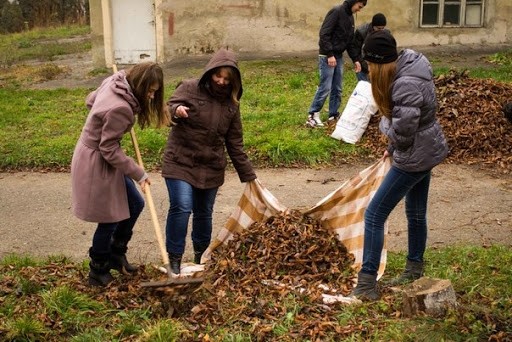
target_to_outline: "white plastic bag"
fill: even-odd
[[[378,109],[373,97],[370,83],[366,81],[359,81],[351,95],[343,112],[337,123],[334,131],[331,135],[332,138],[346,142],[354,145],[361,138],[365,131],[372,115],[376,113]]]

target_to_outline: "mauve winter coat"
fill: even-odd
[[[168,103],[170,113],[174,115],[178,106],[183,105],[189,107],[188,118],[175,119],[176,125],[171,128],[163,157],[162,177],[183,180],[195,187],[201,189],[209,189],[219,187],[224,183],[225,169],[227,165],[226,150],[237,172],[241,182],[247,182],[257,179],[252,165],[243,149],[243,133],[239,105],[234,103],[228,98],[221,100],[211,95],[206,89],[205,84],[210,81],[213,69],[223,66],[229,66],[234,68],[241,82],[241,78],[236,59],[234,53],[221,48],[208,62],[200,79],[186,80],[180,83],[172,95]],[[239,99],[242,95],[242,87],[238,95]]]
[[[389,138],[390,144],[389,150],[393,157],[393,165],[402,170],[409,172],[419,172],[429,170],[443,161],[448,153],[448,146],[441,127],[436,117],[438,107],[431,65],[425,56],[413,50],[407,49],[400,53],[396,63],[396,75],[392,87],[392,101],[393,105],[391,122],[386,117],[382,117],[380,124],[380,130]]]
[[[124,69],[104,80],[99,88],[89,94],[86,99],[86,104],[90,111],[74,151],[71,167],[72,189],[72,210],[75,216],[85,221],[103,223],[119,222],[130,217],[124,176],[126,175],[135,180],[141,180],[146,172],[131,158],[126,155],[121,147],[120,142],[124,134],[130,131],[135,122],[135,115],[140,109],[139,103],[135,97],[126,79]]]

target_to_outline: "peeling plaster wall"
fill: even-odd
[[[361,14],[360,18],[366,20],[370,21],[374,13],[381,12],[385,14],[388,22],[388,26],[397,40],[397,43],[401,46],[435,45],[458,44],[490,44],[509,43],[512,41],[511,36],[512,29],[507,23],[508,18],[512,16],[512,0],[486,0],[484,12],[484,27],[450,28],[419,28],[420,14],[420,6],[418,0],[405,0],[397,1],[403,5],[393,7],[392,12],[389,8],[389,4],[386,5],[382,2],[369,0],[368,4]]]
[[[245,52],[249,51],[282,52],[309,51],[318,49],[318,31],[326,13],[337,2],[321,0],[316,1],[300,0],[211,0],[207,2],[200,0],[179,1],[163,0],[162,9],[162,17],[173,17],[164,25],[172,25],[173,34],[164,39],[166,56],[177,56],[185,54],[200,54],[213,51],[222,46],[228,46],[236,51]],[[369,0],[367,6],[356,15],[356,26],[369,21],[376,12],[383,12],[388,17],[388,26],[396,37],[400,46],[459,44],[493,44],[510,42],[512,30],[506,20],[512,16],[512,0],[486,0],[483,28],[419,28],[420,6],[418,0],[395,0],[391,8],[390,2]]]
[[[209,53],[223,46],[239,52],[267,52],[274,53],[316,51],[318,47],[318,32],[325,15],[332,6],[340,2],[331,0],[203,0],[161,0],[155,11],[156,20],[161,22],[162,29],[157,34],[157,41],[162,42],[157,48],[160,62],[167,61],[179,56]],[[375,0],[368,0],[368,5],[356,15],[356,26],[369,21],[375,13],[382,12],[387,16],[388,25],[401,47],[411,47],[420,45],[469,44],[495,44],[512,42],[512,26],[506,22],[512,15],[512,0],[486,0],[483,28],[419,28],[420,5],[418,0],[395,0],[391,2]],[[101,16],[101,8],[97,4],[104,0],[90,0],[91,12],[91,26],[101,24],[101,20],[92,20],[97,16]],[[102,48],[95,48],[96,44],[101,44],[102,28],[91,28],[93,35],[93,53],[97,54]]]
[[[332,2],[324,0],[313,3],[309,1],[302,1],[303,5],[287,0],[276,1],[268,0],[210,0],[206,3],[202,0],[190,0],[186,2],[170,1],[164,1],[160,9],[165,17],[170,18],[164,25],[168,26],[167,32],[173,32],[166,40],[165,51],[171,55],[194,54],[200,54],[218,49],[221,46],[228,46],[238,51],[300,51],[317,49],[318,31],[327,9],[331,8]]]

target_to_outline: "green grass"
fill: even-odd
[[[243,75],[244,93],[241,103],[245,147],[254,165],[258,167],[289,167],[300,166],[315,167],[341,163],[354,157],[363,156],[367,153],[360,145],[351,145],[333,139],[322,129],[308,129],[304,125],[308,109],[317,86],[318,78],[316,59],[294,58],[286,60],[240,61],[240,67]],[[65,170],[69,168],[74,147],[87,116],[84,100],[90,89],[27,90],[22,82],[11,74],[3,79],[0,71],[0,170],[46,169]],[[11,48],[15,50],[9,62],[21,61],[28,58],[48,58],[38,47],[45,46],[44,50],[54,54],[48,44],[57,39],[88,33],[88,27],[72,27],[37,30],[17,34],[0,36],[0,55],[11,56],[7,50]],[[139,130],[136,126],[136,132],[146,168],[151,171],[159,168],[169,128]],[[495,64],[492,68],[468,68],[472,77],[491,78],[507,82],[512,82],[512,51],[489,55],[489,61]],[[61,71],[50,63],[28,73],[27,77],[37,79],[50,79]],[[342,109],[356,84],[355,73],[350,69],[345,69]],[[171,96],[179,77],[166,78],[165,98]],[[123,141],[123,147],[129,155],[135,155],[128,134]],[[435,75],[449,71],[433,60]],[[75,50],[72,42],[62,44],[67,54]],[[200,74],[200,66],[193,68],[194,74]],[[87,44],[82,44],[79,49],[88,49]],[[105,69],[94,72],[104,73]]]
[[[308,107],[314,93],[318,79],[315,61],[310,61],[291,64],[287,61],[271,61],[267,62],[240,62],[244,76],[244,93],[241,106],[245,134],[244,138],[246,148],[256,166],[292,166],[297,165],[316,166],[325,163],[332,163],[361,151],[352,145],[342,143],[329,137],[324,130],[312,130],[304,127]],[[74,147],[87,115],[84,100],[90,89],[22,90],[17,86],[0,88],[0,107],[2,111],[0,118],[0,169],[52,168],[61,169],[69,167]],[[139,130],[136,126],[136,132],[144,162],[148,169],[158,168],[169,128]],[[345,103],[356,82],[353,73],[346,73],[343,97]],[[166,97],[170,96],[177,80],[169,79],[166,84]],[[125,136],[123,145],[128,154],[133,155],[133,150],[129,137]]]
[[[512,82],[512,65],[498,65],[491,68],[483,67],[479,67],[467,68],[469,72],[469,77],[475,78],[486,79],[491,79],[502,82]],[[449,73],[450,68],[444,67],[433,68],[436,76]],[[462,71],[462,69],[459,70]]]
[[[489,63],[489,67],[483,67],[481,66],[477,67],[469,65],[465,68],[469,70],[469,76],[474,78],[491,79],[502,82],[512,82],[512,49],[507,51],[501,52],[489,55],[485,60]],[[445,74],[449,72],[450,68],[440,66],[442,61],[437,59],[430,60],[434,67],[434,71],[435,75]]]
[[[172,306],[173,298],[152,294],[139,288],[128,290],[132,286],[128,280],[124,282],[124,287],[99,290],[82,285],[86,270],[82,263],[74,263],[63,257],[55,256],[44,259],[34,259],[29,256],[11,254],[0,260],[0,294],[0,340],[4,341],[100,341],[186,341],[199,340],[206,335],[213,341],[255,341],[254,331],[259,330],[255,322],[240,322],[236,316],[221,326],[212,322],[204,329],[193,323],[193,314],[187,311],[181,313],[176,317],[170,318],[158,308],[164,304]],[[344,333],[327,333],[324,340],[362,341],[481,341],[506,339],[512,337],[512,268],[512,248],[504,246],[478,247],[466,245],[459,245],[436,249],[428,249],[426,253],[426,276],[450,280],[456,293],[458,306],[449,310],[443,318],[424,315],[409,318],[400,316],[402,308],[402,295],[398,292],[387,291],[383,299],[376,302],[345,306],[337,309],[337,320]],[[308,310],[316,307],[315,302],[305,302],[298,296],[289,295],[282,298],[283,312],[276,312],[271,331],[266,336],[267,340],[291,341],[289,332],[298,331]],[[404,253],[388,253],[388,261],[385,277],[390,278],[398,275],[404,267],[405,257]],[[199,300],[192,294],[188,294],[187,301]],[[228,305],[239,305],[233,302]]]
[[[13,168],[36,167],[42,168],[51,167],[59,168],[69,164],[73,149],[87,115],[87,111],[84,104],[84,97],[88,92],[83,89],[66,89],[38,91],[4,89],[0,88],[0,106],[2,114],[0,116],[0,155],[0,168]]]
[[[0,67],[4,67],[31,59],[35,59],[43,61],[51,61],[55,57],[60,55],[71,54],[90,51],[91,47],[90,41],[81,39],[75,40],[69,38],[82,36],[90,32],[89,26],[83,26],[72,25],[52,28],[38,28],[20,33],[0,35]]]

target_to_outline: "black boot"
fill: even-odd
[[[89,264],[90,268],[89,276],[88,281],[90,286],[106,286],[115,279],[110,275],[110,269],[109,254],[97,253],[93,252],[92,249],[89,249],[89,254],[91,259]]]
[[[132,275],[136,273],[138,269],[138,267],[130,264],[127,260],[126,256],[127,248],[127,241],[126,243],[122,241],[118,241],[114,239],[111,244],[110,268],[116,270],[121,273],[127,275]]]
[[[377,275],[373,275],[365,273],[359,272],[358,275],[358,280],[356,288],[352,291],[351,296],[354,296],[359,299],[369,301],[375,301],[380,299],[380,293],[377,287],[377,280],[376,282]]]
[[[172,273],[176,274],[180,274],[181,267],[182,255],[181,254],[177,254],[169,253],[170,266]]]
[[[422,277],[424,269],[424,262],[417,262],[407,259],[406,265],[405,269],[399,277],[388,282],[387,285],[394,286],[402,285],[413,282],[413,281]]]
[[[194,253],[194,263],[197,264],[201,264],[201,258],[206,249],[208,248],[209,244],[203,243],[193,243]]]

